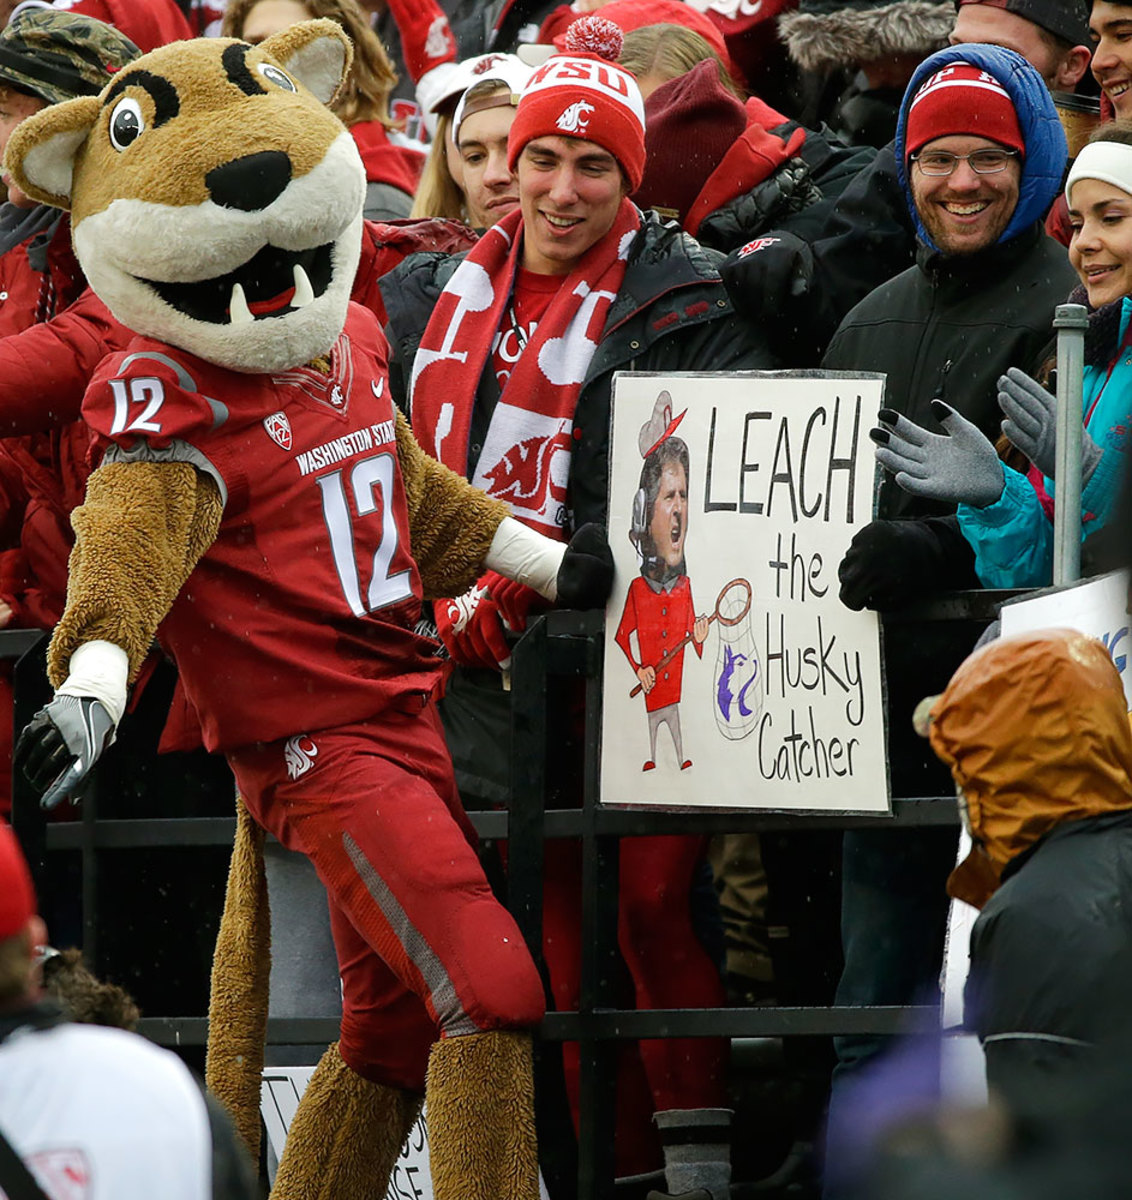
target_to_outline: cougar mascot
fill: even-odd
[[[352,139],[327,107],[350,64],[350,44],[333,22],[300,23],[256,46],[221,38],[175,43],[134,61],[100,94],[51,107],[18,126],[4,160],[14,182],[35,199],[71,210],[75,251],[92,287],[136,339],[100,364],[83,401],[96,467],[76,514],[67,605],[48,652],[55,697],[23,731],[17,757],[49,805],[71,791],[112,739],[132,680],[155,635],[176,662],[209,749],[225,753],[254,822],[311,859],[328,892],[343,989],[341,1041],[323,1057],[295,1118],[276,1182],[276,1197],[379,1197],[425,1093],[437,1200],[534,1200],[538,1193],[529,1030],[543,1015],[543,988],[515,922],[493,897],[481,872],[434,711],[435,645],[415,632],[423,599],[463,594],[487,567],[569,605],[603,604],[611,583],[611,558],[601,530],[584,527],[566,548],[523,527],[505,509],[423,454],[389,399],[386,344],[374,314],[348,302],[359,254],[365,174]],[[254,1142],[262,1038],[235,1038],[248,996],[225,991],[214,1011],[210,1079]],[[253,873],[240,903],[261,900]],[[263,958],[245,945],[263,980]],[[230,945],[221,970],[236,972]]]

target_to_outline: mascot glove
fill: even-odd
[[[928,594],[939,577],[941,550],[929,524],[915,520],[874,520],[856,533],[838,568],[841,603],[856,612],[864,608],[883,610],[900,608]]]
[[[495,603],[505,628],[511,633],[520,634],[526,630],[528,617],[533,613],[542,612],[551,606],[537,591],[521,583],[490,570],[479,582],[481,586],[486,586],[489,598]]]
[[[881,426],[870,431],[870,437],[877,443],[876,458],[895,478],[897,485],[911,494],[940,501],[983,508],[1001,498],[1004,486],[1003,468],[992,443],[978,428],[938,398],[931,403],[933,415],[946,432],[941,435],[923,429],[892,410],[884,409],[878,414]]]
[[[489,577],[485,576],[467,592],[457,598],[438,601],[433,605],[438,634],[448,651],[451,660],[461,666],[505,671],[510,668],[511,652],[499,606],[489,594]]]
[[[107,746],[114,741],[117,725],[125,708],[129,658],[122,649],[106,641],[91,641],[80,646],[71,657],[69,677],[57,691],[54,699],[37,713],[21,733],[15,749],[15,762],[41,794],[41,806],[48,810],[70,795],[89,773]]]
[[[1056,461],[1056,398],[1019,368],[1011,368],[998,382],[998,403],[1003,413],[1002,432],[1047,478],[1054,478]],[[1081,447],[1082,485],[1087,483],[1100,460],[1102,451],[1083,428]]]

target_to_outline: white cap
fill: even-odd
[[[452,123],[453,141],[458,140],[459,129],[465,114],[465,104],[468,92],[473,87],[484,81],[500,82],[508,88],[511,94],[511,105],[517,107],[520,97],[536,68],[528,65],[515,56],[508,54],[504,55],[484,56],[498,61],[484,65],[467,84],[454,112]]]

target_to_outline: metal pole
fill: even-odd
[[[1087,309],[1082,305],[1069,304],[1057,306],[1053,325],[1057,332],[1057,417],[1055,471],[1053,584],[1063,587],[1080,579],[1081,517],[1081,452],[1083,405],[1084,338],[1087,327]]]

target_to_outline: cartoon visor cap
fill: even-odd
[[[11,179],[33,199],[71,210],[75,252],[93,289],[121,322],[139,334],[164,341],[224,367],[249,372],[286,369],[328,352],[341,330],[360,250],[365,173],[353,138],[328,108],[351,64],[350,42],[336,22],[319,20],[295,24],[257,46],[230,39],[204,38],[164,45],[127,66],[97,97],[82,97],[40,112],[16,128],[4,157]]]

